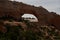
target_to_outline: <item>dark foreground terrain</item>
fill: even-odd
[[[32,23],[30,23],[30,22],[26,20],[21,20],[23,21],[19,21],[20,23],[16,25],[12,26],[14,25],[7,24],[3,24],[5,25],[0,28],[1,30],[0,31],[0,40],[60,40],[60,32],[57,28],[56,30],[54,26],[45,26],[47,25],[36,26],[36,24]],[[10,20],[10,22],[11,22],[11,21]],[[2,28],[3,29],[1,29],[1,28]]]

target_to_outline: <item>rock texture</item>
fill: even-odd
[[[36,24],[41,25],[53,25],[59,29],[60,27],[60,23],[59,19],[60,21],[60,16],[53,12],[50,12],[41,6],[40,7],[36,7],[31,5],[25,4],[21,2],[11,1],[0,1],[0,18],[4,16],[11,16],[18,20],[19,20],[22,15],[26,13],[33,14],[38,18],[39,22]],[[57,20],[58,20],[58,21],[57,22]]]

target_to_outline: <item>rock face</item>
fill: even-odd
[[[0,17],[5,16],[11,16],[18,20],[19,20],[22,15],[26,13],[33,14],[37,17],[39,21],[38,24],[41,25],[45,25],[56,24],[56,26],[57,28],[58,26],[58,24],[57,24],[59,22],[60,24],[59,20],[57,23],[55,22],[57,21],[52,22],[54,21],[50,22],[50,21],[58,15],[53,12],[50,12],[41,6],[39,7],[37,7],[25,4],[21,2],[9,1],[5,2],[7,1],[3,1],[1,2],[0,0]],[[58,20],[57,18],[55,19]],[[59,18],[60,20],[60,17]]]
[[[0,0],[1,1],[10,1],[8,0]]]
[[[50,22],[51,24],[60,30],[60,16],[58,15],[59,16],[55,16],[55,18],[51,19]]]

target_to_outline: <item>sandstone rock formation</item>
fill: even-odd
[[[15,19],[19,20],[22,15],[26,13],[33,14],[38,18],[39,22],[37,23],[38,25],[50,25],[50,24],[54,24],[56,27],[59,27],[60,26],[60,24],[58,24],[58,22],[60,23],[60,21],[57,21],[57,24],[56,21],[54,21],[53,19],[54,19],[55,17],[57,17],[57,14],[53,12],[50,12],[41,6],[40,7],[36,7],[31,5],[25,4],[21,2],[15,2],[15,1],[7,1],[7,2],[3,1],[2,2],[0,1],[0,19],[2,16],[11,16],[14,17]],[[59,19],[56,18],[56,20],[59,20],[60,19],[60,16]],[[52,22],[49,21],[53,20]],[[54,21],[54,22],[53,22]],[[58,25],[59,25],[59,26]]]

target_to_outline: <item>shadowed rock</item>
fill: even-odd
[[[50,12],[41,6],[39,7],[37,7],[30,5],[25,4],[21,2],[10,1],[6,0],[7,1],[3,1],[1,2],[0,0],[0,17],[5,16],[5,15],[8,16],[9,15],[13,17],[18,20],[19,20],[22,15],[26,13],[33,14],[38,18],[39,22],[36,24],[43,25],[56,24],[54,23],[50,22],[50,20],[51,20],[57,16],[58,15],[53,12]],[[57,21],[56,25],[59,25],[60,25],[60,24],[57,23],[59,22],[60,23],[59,21]],[[57,27],[59,26],[55,26]],[[60,17],[59,18],[60,20]],[[57,19],[57,18],[56,17],[56,19]]]

